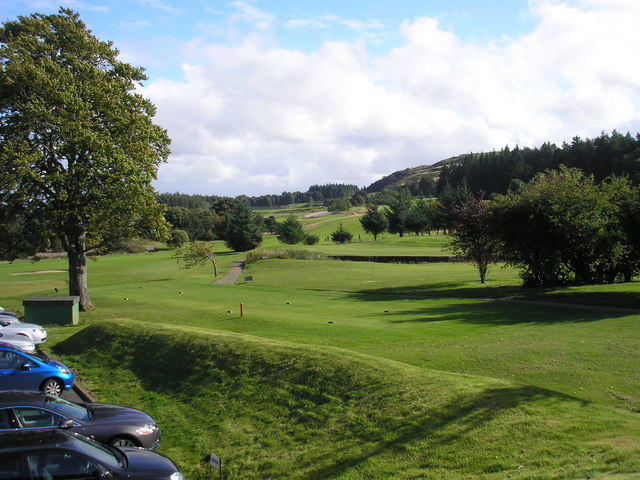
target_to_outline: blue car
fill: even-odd
[[[73,387],[74,376],[67,366],[60,362],[50,358],[42,351],[31,354],[16,348],[6,343],[0,342],[0,390],[26,390],[35,391],[40,390],[54,396],[59,396],[63,390],[69,389]]]

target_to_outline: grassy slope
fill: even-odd
[[[639,417],[640,392],[637,366],[640,362],[638,316],[609,311],[588,311],[550,306],[487,302],[478,298],[517,292],[515,271],[495,269],[487,286],[479,287],[474,270],[466,264],[387,265],[353,262],[266,261],[249,266],[253,280],[233,286],[211,286],[210,269],[178,270],[168,251],[150,254],[106,257],[90,265],[91,292],[98,309],[81,317],[93,327],[63,344],[64,360],[71,364],[101,400],[138,406],[157,417],[165,431],[163,451],[192,471],[194,459],[212,449],[228,460],[230,478],[506,478],[583,478],[603,472],[640,472]],[[53,286],[64,291],[66,274],[10,275],[21,272],[61,268],[60,261],[0,265],[3,287],[0,306],[19,310],[22,297],[53,293]],[[230,349],[242,368],[231,371],[221,364],[229,384],[220,383],[215,371],[209,372],[211,349]],[[640,289],[636,283],[597,289],[634,303]],[[78,332],[78,327],[50,329],[52,344]],[[538,293],[548,295],[593,295],[587,288]],[[183,333],[178,336],[150,335],[162,325]],[[276,355],[287,368],[256,367]],[[116,361],[125,361],[114,374],[95,374]],[[229,253],[219,257],[224,269],[236,256]],[[247,317],[238,317],[238,303],[245,303]],[[444,298],[409,298],[403,295],[438,295]],[[183,400],[196,387],[196,400]],[[145,362],[161,362],[161,366],[144,368]],[[188,378],[178,383],[173,370]],[[109,319],[119,319],[116,327],[110,327]],[[451,298],[452,294],[476,299]],[[330,400],[316,400],[326,393]]]
[[[193,474],[199,459],[213,449],[227,464],[225,478],[385,479],[530,478],[583,478],[609,472],[637,472],[640,430],[635,413],[618,411],[550,390],[515,383],[423,369],[330,347],[304,346],[243,335],[206,330],[178,333],[173,329],[137,325],[122,321],[97,324],[59,344],[55,350],[93,375],[86,382],[97,395],[119,403],[143,405],[152,410],[165,432],[163,451]]]

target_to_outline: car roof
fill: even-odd
[[[42,392],[34,391],[25,391],[15,390],[13,391],[0,391],[0,407],[15,405],[16,403],[32,405],[43,405],[47,395]]]
[[[70,444],[70,437],[77,434],[63,430],[55,429],[49,430],[20,430],[0,432],[0,454],[15,451],[21,451],[30,447],[46,447],[61,446],[65,444]]]
[[[22,354],[31,355],[27,352],[11,344],[4,342],[0,341],[0,349],[3,349],[15,351]]]

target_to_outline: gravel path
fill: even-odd
[[[237,279],[242,273],[243,269],[245,265],[245,260],[241,259],[233,262],[227,274],[222,278],[213,283],[218,284],[234,284]]]

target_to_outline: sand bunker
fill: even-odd
[[[331,215],[331,212],[325,211],[320,211],[318,212],[314,212],[304,215],[304,219],[321,217],[324,216]]]
[[[66,273],[66,270],[42,270],[40,271],[28,272],[14,273],[11,275],[27,275],[38,274],[59,273]]]

